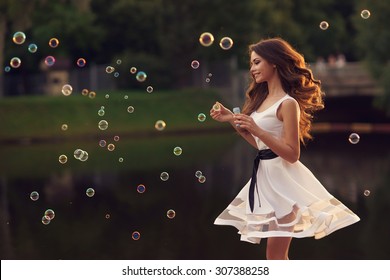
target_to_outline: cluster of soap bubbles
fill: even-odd
[[[46,225],[50,224],[50,223],[55,217],[55,212],[51,209],[47,209],[44,213],[44,214],[41,219],[42,223],[42,224]]]
[[[354,132],[349,135],[348,140],[350,143],[355,145],[359,143],[360,141],[360,135],[358,133]],[[366,197],[370,196],[371,192],[370,190],[366,189],[363,193]]]
[[[199,38],[199,41],[202,46],[208,47],[212,45],[214,41],[214,37],[212,33],[208,32],[205,32],[201,34]],[[219,46],[224,50],[228,50],[232,48],[233,46],[233,40],[229,37],[224,37],[220,39]]]
[[[129,71],[131,75],[132,74],[135,75],[136,80],[141,83],[145,82],[147,79],[147,75],[145,71],[138,70],[137,67],[133,66],[131,66]],[[118,78],[120,74],[119,73],[114,66],[110,65],[106,67],[105,71],[107,74],[111,74],[113,73],[114,77]],[[154,88],[150,85],[146,87],[147,94],[148,93],[152,93],[154,90]],[[118,59],[116,61],[117,66],[118,64],[119,66],[122,62],[122,60]],[[127,97],[124,98],[127,99]]]
[[[74,152],[73,154],[75,159],[80,160],[78,161],[84,162],[88,160],[89,156],[88,152],[85,151],[81,149],[77,148]]]
[[[361,18],[365,19],[365,20],[369,18],[371,16],[371,12],[369,10],[365,9],[363,10],[362,10],[360,14]],[[320,22],[319,26],[321,30],[327,30],[329,28],[330,24],[326,21],[325,20]]]
[[[96,92],[91,90],[91,92],[89,89],[85,88],[83,89],[82,89],[81,93],[83,96],[87,96],[91,99],[94,99],[96,96]]]
[[[214,40],[214,37],[212,33],[208,32],[204,32],[200,35],[199,40],[200,44],[205,47],[209,47],[213,44]],[[233,40],[229,37],[224,36],[226,37],[221,38],[220,42],[219,43],[220,48],[224,50],[230,50],[233,46]],[[196,59],[191,61],[191,68],[194,69],[198,69],[200,66],[200,62]],[[210,82],[211,74],[211,72],[206,79],[206,83]]]
[[[199,183],[204,183],[206,182],[206,178],[203,174],[202,171],[199,170],[195,172],[195,176],[198,180]]]
[[[206,83],[209,83],[211,81],[212,73],[208,73],[206,79],[205,78]]]

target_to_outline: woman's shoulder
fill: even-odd
[[[294,98],[288,95],[286,95],[280,103],[278,107],[279,107],[278,109],[283,111],[294,112],[299,111],[299,105],[298,101]]]

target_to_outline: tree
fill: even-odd
[[[390,55],[389,51],[390,47],[390,30],[385,23],[387,22],[390,17],[390,2],[386,1],[378,0],[365,1],[361,0],[357,6],[354,21],[358,31],[356,39],[356,43],[367,66],[372,75],[380,84],[384,90],[384,95],[376,99],[376,105],[383,109],[386,109],[387,113],[390,114]],[[363,14],[360,13],[365,9],[370,12],[370,16],[365,19]]]
[[[27,29],[31,26],[31,16],[35,8],[36,0],[22,0],[18,1],[8,0],[0,0],[0,64],[3,68],[5,56],[4,58],[6,39],[12,37],[10,31],[23,31]],[[4,96],[3,77],[3,73],[0,76],[0,97]],[[7,30],[7,26],[11,26],[11,30]]]

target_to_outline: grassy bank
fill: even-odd
[[[40,96],[5,98],[0,100],[0,117],[2,125],[0,132],[0,141],[31,139],[54,139],[83,138],[95,138],[104,135],[124,134],[131,135],[153,134],[158,133],[154,127],[157,120],[164,120],[167,126],[161,133],[165,133],[185,131],[210,130],[226,127],[225,125],[214,121],[209,117],[209,111],[212,105],[218,98],[216,93],[212,91],[199,90],[191,89],[192,90],[169,91],[155,91],[149,94],[144,91],[98,92],[96,97],[92,99],[75,92],[69,96],[60,96],[54,97]],[[109,125],[107,130],[101,131],[98,127],[98,121],[105,119]],[[198,117],[201,112],[207,116],[204,122],[199,122]],[[98,111],[104,105],[105,116],[99,116]],[[134,106],[134,113],[127,112],[128,106]],[[64,124],[68,124],[68,129],[64,131],[60,128]],[[109,98],[105,97],[109,93]]]

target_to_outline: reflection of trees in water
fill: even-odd
[[[260,250],[264,250],[265,242],[258,246],[241,243],[234,228],[213,226],[213,220],[237,194],[250,178],[252,165],[256,151],[237,135],[238,141],[232,141],[227,145],[221,145],[220,140],[212,143],[195,137],[193,143],[200,143],[197,147],[182,144],[184,153],[179,157],[173,156],[171,142],[164,146],[169,152],[148,154],[145,150],[139,152],[142,156],[130,158],[116,168],[106,168],[107,162],[101,162],[103,169],[97,165],[81,169],[56,169],[45,177],[12,178],[1,181],[1,216],[8,211],[11,222],[5,233],[3,222],[1,233],[1,253],[5,258],[94,259],[256,259],[264,255]],[[386,138],[378,142],[378,138],[364,136],[358,145],[345,144],[345,137],[319,135],[317,140],[302,149],[301,161],[307,166],[329,191],[359,215],[362,221],[320,240],[308,239],[295,239],[292,258],[299,259],[366,259],[385,258],[390,244],[385,238],[390,231],[386,218],[389,208],[390,190],[387,186],[390,182],[388,149],[382,142],[388,142]],[[53,208],[58,215],[49,226],[43,226],[39,220],[45,208]],[[33,186],[42,194],[38,202],[30,202],[28,196]],[[137,168],[137,161],[149,159],[154,162],[149,169]],[[195,176],[195,170],[201,170],[206,177],[205,184],[200,184]],[[160,181],[159,174],[165,170],[171,175],[167,182]],[[97,193],[91,199],[85,193],[86,187],[93,187]],[[142,234],[139,241],[131,240],[131,234],[135,229]],[[173,208],[176,212],[175,219],[167,219],[166,211]],[[136,193],[137,184],[144,184],[147,191],[143,194]],[[367,188],[372,192],[367,198],[363,192]],[[213,154],[203,152],[206,146]],[[110,219],[105,218],[106,213],[110,213]],[[117,156],[111,162],[117,163]],[[190,153],[191,148],[198,151]],[[8,241],[9,249],[4,247]]]
[[[361,228],[363,232],[359,241],[366,249],[368,258],[385,259],[390,259],[390,242],[388,238],[390,233],[390,224],[388,220],[390,213],[390,154],[389,152],[383,166],[384,171],[381,176],[377,179],[378,182],[376,186],[375,191],[371,191],[370,196],[360,200],[364,200],[362,207],[364,211],[362,215],[365,226]]]

